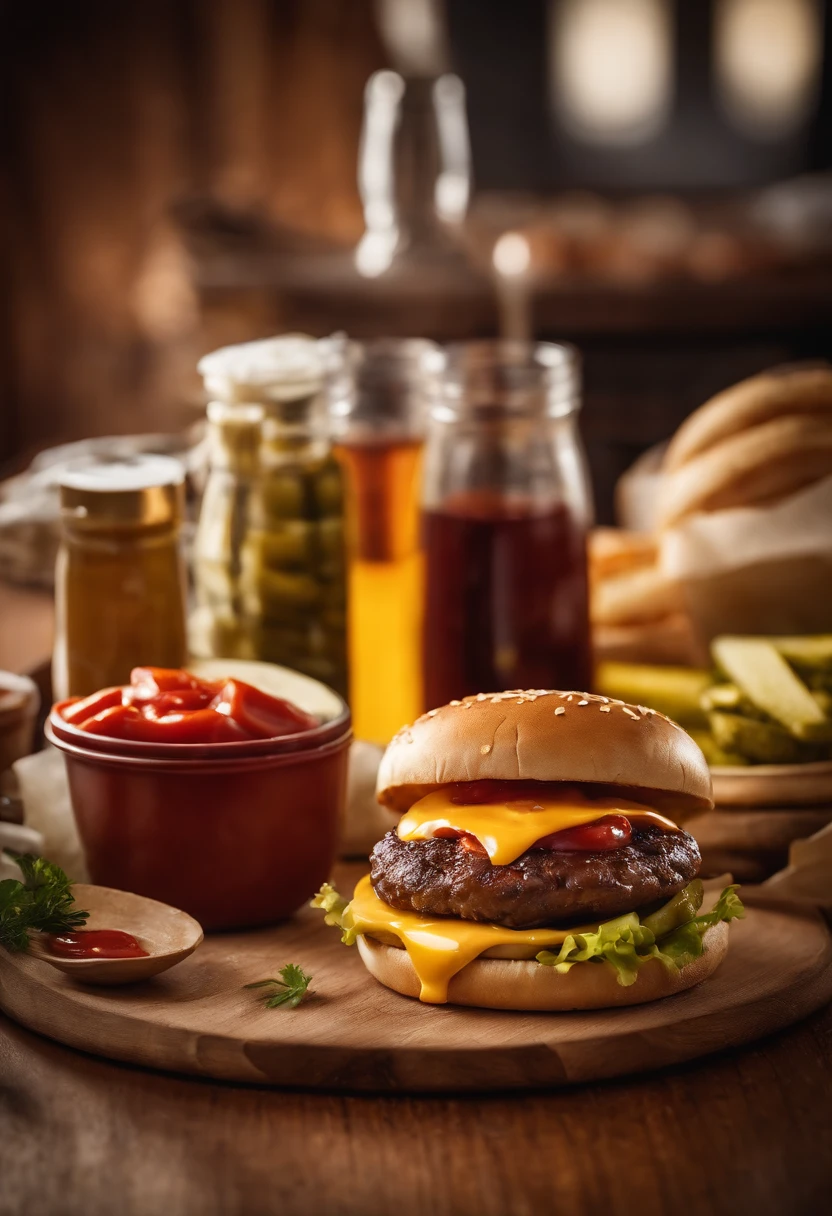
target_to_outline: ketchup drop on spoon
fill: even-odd
[[[106,958],[111,959],[124,958],[147,957],[148,953],[131,934],[118,930],[82,930],[56,935],[49,935],[47,939],[49,948],[52,953],[65,958],[78,959]]]

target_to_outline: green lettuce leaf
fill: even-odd
[[[536,957],[538,962],[564,973],[580,963],[606,963],[613,967],[622,986],[629,986],[636,981],[640,967],[651,958],[656,958],[669,968],[682,969],[704,952],[703,938],[708,928],[720,922],[744,916],[745,911],[734,886],[725,888],[711,911],[703,915],[697,915],[704,898],[702,882],[695,880],[664,905],[642,919],[635,911],[600,925],[596,931],[570,934],[557,951],[541,951]],[[341,929],[343,944],[353,945],[363,929],[351,910],[351,906],[330,883],[325,883],[311,902],[311,906],[324,910],[326,923]]]
[[[342,942],[347,945],[353,945],[358,935],[358,930],[351,912],[349,901],[343,898],[337,890],[329,883],[324,883],[318,893],[313,897],[310,906],[323,909],[325,913],[325,924],[338,927],[342,930]]]
[[[707,929],[722,921],[729,922],[736,918],[744,918],[745,908],[736,893],[738,887],[732,886],[724,889],[713,909],[708,913],[695,917],[688,922],[680,925],[660,939],[661,952],[680,969],[701,956],[704,950],[703,939]]]
[[[725,888],[711,912],[696,916],[703,899],[702,883],[696,880],[665,905],[642,920],[634,912],[601,925],[596,932],[573,934],[566,938],[558,951],[542,951],[536,957],[540,964],[553,967],[560,973],[567,973],[574,965],[585,962],[609,964],[616,970],[618,983],[628,987],[636,981],[640,967],[651,958],[656,958],[669,968],[682,969],[704,952],[703,938],[708,928],[720,922],[744,916],[745,911],[734,886]]]

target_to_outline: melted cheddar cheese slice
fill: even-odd
[[[439,1004],[446,1002],[450,979],[469,963],[486,953],[516,959],[531,959],[541,950],[559,947],[570,934],[597,930],[597,924],[574,927],[565,930],[551,929],[514,930],[491,924],[484,924],[452,918],[427,919],[411,912],[397,911],[381,900],[375,892],[368,874],[358,882],[349,909],[356,932],[386,944],[400,944],[406,951],[421,984],[420,1001]]]
[[[510,864],[542,838],[557,831],[590,823],[611,812],[625,815],[634,824],[652,824],[669,831],[679,830],[673,822],[644,806],[616,796],[589,800],[576,789],[570,789],[558,798],[548,796],[535,800],[469,805],[454,805],[442,790],[431,793],[414,804],[399,822],[397,831],[400,838],[407,841],[429,839],[441,828],[472,834],[485,849],[492,863],[496,865]]]

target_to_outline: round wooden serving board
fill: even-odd
[[[0,1008],[25,1026],[75,1048],[138,1065],[230,1081],[346,1090],[465,1091],[549,1087],[654,1069],[752,1041],[800,1020],[832,998],[832,937],[819,914],[752,906],[745,920],[732,923],[729,956],[714,976],[697,988],[651,1004],[591,1013],[541,1014],[512,1013],[423,1005],[379,986],[366,972],[355,949],[341,946],[338,931],[324,926],[321,913],[305,909],[291,924],[252,933],[212,936],[178,967],[152,980],[123,989],[86,989],[33,956],[0,953]],[[243,985],[272,975],[292,961],[313,975],[314,995],[295,1010],[264,1008],[258,991],[245,991]]]

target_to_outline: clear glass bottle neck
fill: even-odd
[[[486,341],[451,345],[447,349],[444,369],[431,413],[433,422],[489,425],[524,419],[544,422],[574,416],[580,408],[580,365],[577,350],[565,344]]]
[[[367,343],[352,342],[339,337],[332,339],[328,391],[330,426],[334,440],[358,442],[383,437],[418,439],[423,436],[429,407],[437,388],[437,374],[444,362],[440,348],[430,341],[417,339],[382,339]]]
[[[577,354],[569,347],[546,344],[487,342],[448,347],[445,371],[431,412],[423,480],[423,506],[432,511],[454,503],[454,510],[481,509],[483,505],[539,510],[561,502],[582,527],[591,515],[591,492],[577,422],[580,405],[580,374]]]

